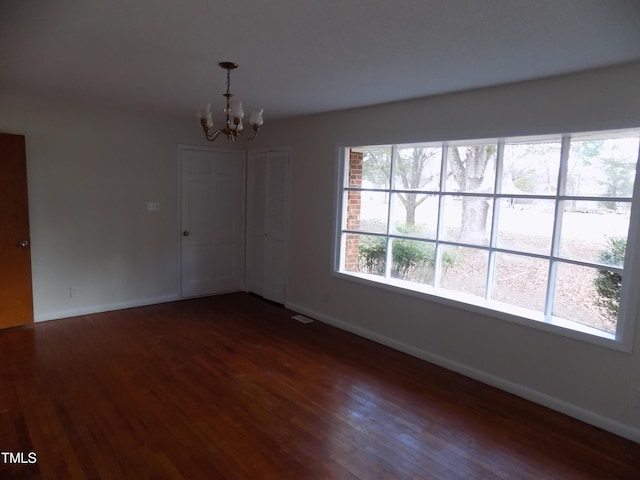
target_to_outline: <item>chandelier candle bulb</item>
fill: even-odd
[[[208,120],[212,118],[212,113],[210,108],[210,104],[207,104],[205,107],[204,104],[200,110],[198,115],[200,119]]]
[[[230,115],[235,121],[235,119],[239,119],[241,120],[244,116],[244,112],[242,106],[242,102],[238,101],[235,101],[230,103]]]
[[[260,127],[263,123],[263,119],[262,115],[263,113],[263,109],[259,109],[252,112],[250,116],[250,124],[255,127],[255,126]]]

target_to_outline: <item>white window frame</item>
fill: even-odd
[[[563,201],[577,199],[591,201],[620,201],[620,197],[578,197],[566,195],[563,189],[567,170],[568,152],[571,140],[640,134],[639,129],[626,129],[593,132],[493,139],[477,139],[443,142],[420,142],[401,144],[409,147],[415,145],[442,148],[441,169],[441,183],[439,191],[415,190],[410,191],[421,194],[438,195],[441,212],[444,197],[453,194],[444,190],[447,167],[447,147],[454,146],[498,144],[495,179],[495,187],[492,193],[467,193],[467,195],[485,196],[493,199],[493,212],[489,246],[473,246],[489,252],[489,266],[495,253],[515,253],[529,257],[550,260],[550,269],[556,269],[556,260],[565,263],[593,267],[593,263],[557,257],[560,234],[558,227],[562,214],[558,209]],[[640,237],[640,159],[636,165],[636,178],[631,199],[631,208],[624,266],[619,272],[625,272],[620,295],[619,314],[614,335],[583,324],[551,315],[550,311],[542,313],[458,292],[393,278],[389,274],[390,262],[388,257],[386,275],[382,276],[341,270],[344,263],[344,253],[342,249],[342,234],[349,233],[369,235],[368,231],[346,230],[346,218],[345,193],[351,190],[384,192],[390,194],[405,191],[395,188],[392,181],[387,188],[379,189],[348,186],[350,145],[337,146],[337,157],[338,163],[332,275],[347,280],[455,307],[464,310],[577,339],[626,352],[631,352],[640,295],[640,259],[635,258],[640,254],[636,246]],[[498,199],[514,198],[553,199],[556,203],[551,255],[541,255],[495,247]],[[555,195],[522,195],[500,192],[500,183],[505,143],[557,141],[562,141],[559,177],[561,188]],[[390,225],[387,221],[387,232],[380,235],[386,238],[388,256],[391,239],[426,240],[405,235],[390,234]],[[438,239],[434,242],[437,250],[446,245],[469,246],[463,243]],[[548,281],[546,297],[553,296],[553,285]],[[487,268],[487,282],[491,282],[492,268]],[[375,146],[396,148],[400,145],[383,144]],[[552,302],[547,301],[547,310]],[[614,271],[619,269],[606,267]]]

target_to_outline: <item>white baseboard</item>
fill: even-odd
[[[167,296],[138,299],[126,302],[109,304],[95,305],[66,310],[42,313],[36,314],[34,318],[35,322],[40,322],[65,318],[117,310],[170,302],[182,299],[178,294],[167,295]]]
[[[633,441],[640,443],[640,430],[629,426],[591,411],[548,395],[530,388],[507,380],[458,362],[446,358],[379,334],[375,332],[326,315],[293,303],[287,303],[286,308],[339,328],[442,367],[461,374],[551,409]]]

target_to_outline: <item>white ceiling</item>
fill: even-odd
[[[212,108],[222,108],[226,74],[216,64],[227,59],[241,64],[232,74],[232,90],[248,109],[265,107],[265,120],[355,107],[573,72],[640,59],[640,0],[187,0],[0,0],[0,90],[55,98],[95,102],[174,115],[193,115],[203,102],[212,102]]]

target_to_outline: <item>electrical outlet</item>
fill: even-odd
[[[70,294],[70,298],[74,298],[79,297],[79,291],[77,287],[70,287],[69,294]]]

